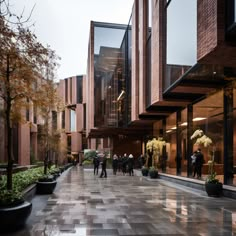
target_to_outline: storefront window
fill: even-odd
[[[236,172],[236,89],[234,89],[233,92],[233,166],[234,166],[233,168],[234,172],[233,185],[236,186],[236,180],[235,176]]]
[[[166,146],[167,164],[166,173],[175,175],[176,173],[176,142],[176,113],[172,113],[166,120]]]
[[[223,99],[223,91],[220,92],[208,97],[202,101],[193,105],[193,131],[200,129],[210,138],[211,138],[213,143],[209,147],[205,147],[202,145],[198,145],[194,144],[193,150],[200,148],[204,155],[204,163],[202,171],[203,175],[203,178],[206,178],[208,171],[208,161],[211,160],[214,151],[215,170],[217,174],[217,178],[218,178],[223,182],[224,167],[223,169],[224,162],[224,153],[223,136],[224,132]]]
[[[185,109],[181,111],[181,120],[179,124],[178,123],[179,134],[181,145],[181,176],[187,176],[187,158],[188,160],[187,151],[187,109]]]

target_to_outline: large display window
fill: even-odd
[[[212,160],[212,155],[214,155],[215,166],[215,170],[218,176],[223,183],[224,165],[224,119],[223,90],[217,93],[208,97],[200,102],[193,105],[193,132],[198,129],[202,130],[206,136],[212,140],[212,144],[207,147],[203,145],[194,144],[196,140],[193,140],[193,150],[200,148],[204,156],[204,163],[202,172],[203,174],[203,179],[208,173],[208,161]]]

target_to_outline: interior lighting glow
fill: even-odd
[[[207,118],[203,117],[197,117],[192,120],[194,121],[198,121],[205,120]]]
[[[180,126],[187,126],[187,122],[182,122],[184,123],[180,124]]]
[[[120,100],[122,96],[125,92],[123,89],[117,99],[118,102]]]

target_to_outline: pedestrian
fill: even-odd
[[[196,159],[197,155],[196,157],[197,151],[193,151],[195,152],[191,155],[191,164],[193,172],[193,176],[194,178],[197,172],[196,163]]]
[[[204,161],[204,157],[202,153],[200,148],[198,148],[196,155],[196,163],[195,161],[196,168],[197,178],[200,179],[202,174],[202,168]]]
[[[118,157],[115,153],[113,156],[112,164],[113,170],[113,174],[116,175],[118,167]]]
[[[122,170],[122,157],[123,156],[119,155],[118,160],[118,172],[121,172]]]
[[[134,158],[132,154],[130,154],[128,158],[127,165],[128,163],[128,170],[130,177],[132,175],[133,177],[134,173],[133,169],[134,167]]]
[[[127,171],[127,164],[128,158],[126,152],[122,158],[122,171],[123,175],[125,175]]]
[[[106,156],[104,153],[102,159],[101,163],[102,169],[100,177],[101,178],[104,176],[106,179],[107,177],[106,164],[107,160]]]
[[[145,162],[145,156],[144,158],[143,154],[141,154],[138,159],[139,167],[140,169],[144,166]]]
[[[98,152],[96,152],[96,153],[93,160],[94,168],[94,175],[97,174],[98,176],[99,164]]]

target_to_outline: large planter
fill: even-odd
[[[37,194],[52,194],[56,186],[57,182],[56,180],[51,181],[53,180],[49,181],[37,181],[36,186],[36,190]]]
[[[143,176],[148,176],[149,171],[148,168],[142,168],[141,171]]]
[[[24,226],[32,210],[32,203],[25,201],[24,202],[18,205],[14,206],[0,207],[0,232],[12,231]]]
[[[210,183],[206,182],[205,185],[205,189],[208,195],[208,196],[213,197],[219,197],[221,196],[223,191],[223,187],[222,183]]]
[[[152,170],[148,172],[150,173],[149,174],[150,178],[155,179],[158,177],[158,171],[156,170]]]

